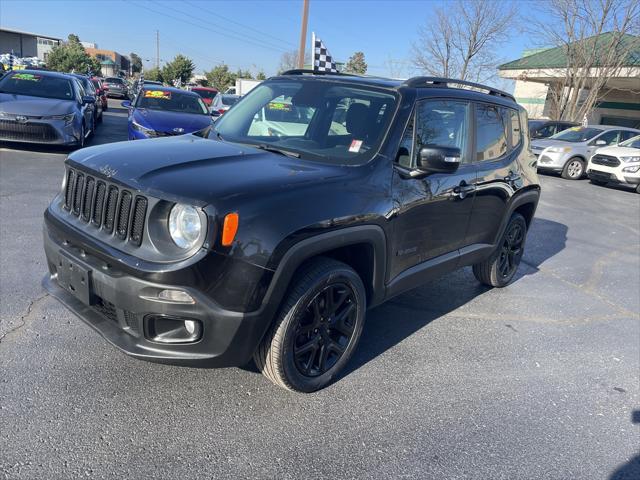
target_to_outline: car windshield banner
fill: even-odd
[[[171,92],[166,91],[152,90],[146,90],[144,93],[144,97],[147,98],[151,98],[164,99],[168,100],[171,99]]]
[[[18,80],[33,81],[37,82],[41,81],[42,77],[41,75],[30,74],[26,73],[19,73],[13,75],[12,79]]]

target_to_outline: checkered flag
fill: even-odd
[[[13,68],[15,60],[14,53],[13,49],[12,49],[9,55],[8,62],[8,70],[12,72]]]
[[[138,90],[140,90],[143,88],[144,82],[144,71],[142,67],[138,81]]]
[[[338,71],[331,55],[324,44],[322,40],[315,36],[315,33],[312,34],[313,52],[313,70],[323,72],[337,73]]]

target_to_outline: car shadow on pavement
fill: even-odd
[[[451,273],[392,299],[384,304],[369,311],[360,343],[353,356],[338,380],[358,369],[404,340],[433,321],[455,310],[491,289],[479,283],[474,277],[469,267]],[[515,282],[528,275],[534,275],[539,271],[538,267],[544,262],[557,254],[565,248],[568,229],[567,225],[541,218],[535,218],[528,235],[523,262],[516,277]]]
[[[640,479],[640,453],[638,453],[626,463],[616,469],[609,478],[609,480],[625,480]],[[632,412],[631,419],[632,423],[636,424],[640,424],[640,410],[636,410]]]

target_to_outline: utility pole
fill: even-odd
[[[159,70],[160,59],[159,48],[159,32],[160,31],[156,30],[156,69]]]
[[[309,0],[303,0],[303,8],[301,30],[300,36],[300,40],[298,52],[298,68],[300,69],[304,68],[305,49],[307,30],[308,16],[309,4]],[[314,48],[313,44],[311,48]]]

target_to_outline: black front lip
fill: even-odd
[[[44,232],[44,247],[50,273],[41,281],[44,288],[83,321],[95,330],[110,343],[128,355],[147,361],[194,367],[217,367],[240,366],[248,362],[262,337],[270,320],[270,313],[261,310],[249,313],[226,310],[198,290],[184,285],[163,284],[141,279],[116,268],[105,269],[100,266],[103,262],[88,253],[82,254],[79,247],[65,246],[58,243],[51,237],[45,221]],[[147,315],[157,315],[199,320],[203,326],[202,338],[195,342],[174,344],[154,342],[146,336],[145,319]],[[91,272],[90,289],[92,297],[114,305],[118,321],[103,316],[98,309],[85,303],[61,286],[56,279],[59,261],[62,257],[72,259],[73,263]],[[194,304],[162,302],[148,298],[164,288],[174,288],[186,291],[196,300]],[[138,324],[133,331],[127,328],[126,314],[136,315]]]

